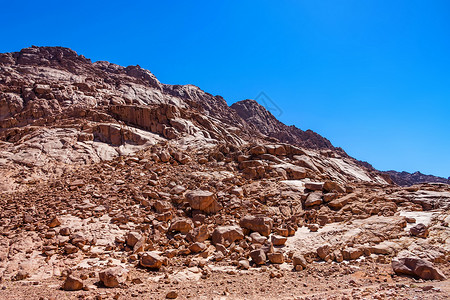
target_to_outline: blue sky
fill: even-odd
[[[369,162],[381,170],[417,171],[446,177],[450,176],[450,2],[446,0],[417,1],[413,0],[332,0],[178,1],[132,1],[125,5],[123,1],[107,1],[103,3],[91,1],[62,2],[58,1],[21,1],[20,6],[14,1],[4,2],[0,14],[0,52],[9,52],[33,45],[67,46],[93,60],[106,60],[122,65],[139,65],[150,70],[164,83],[179,84],[195,84],[210,93],[222,95],[229,104],[243,99],[254,98],[263,90],[283,111],[280,120],[289,125],[293,124],[302,129],[311,129],[330,139],[334,145],[342,147],[352,156]]]

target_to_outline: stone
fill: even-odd
[[[356,195],[352,193],[343,197],[330,201],[328,204],[329,207],[334,210],[338,210],[345,206],[348,203],[353,201],[357,201],[357,199]]]
[[[256,250],[251,251],[249,255],[254,263],[257,265],[261,265],[265,264],[266,260],[267,260],[265,252],[261,249],[254,249]]]
[[[276,235],[272,235],[271,238],[271,240],[274,246],[282,246],[286,243],[287,239],[287,238],[282,236]]]
[[[240,269],[247,270],[250,268],[250,264],[248,260],[244,259],[243,260],[239,260],[238,262],[238,266]]]
[[[302,254],[296,253],[295,253],[292,258],[293,264],[295,269],[298,270],[304,269],[307,267],[307,263],[306,260]]]
[[[262,236],[259,232],[252,232],[250,235],[251,240],[253,243],[264,244],[266,242],[267,238],[267,237]]]
[[[427,226],[422,223],[420,223],[410,228],[410,231],[411,235],[422,238],[427,238],[429,234],[429,230],[428,230]]]
[[[174,299],[178,298],[178,293],[175,291],[171,291],[167,293],[166,296],[167,299]]]
[[[338,184],[338,183],[331,181],[325,181],[323,186],[323,190],[330,193],[344,193],[346,192],[345,188]]]
[[[327,203],[337,198],[338,194],[336,193],[327,193],[323,195],[323,200],[326,204]]]
[[[51,91],[51,89],[49,85],[43,84],[36,84],[34,88],[34,92],[39,95],[49,94]]]
[[[204,243],[197,242],[193,244],[189,247],[189,250],[193,253],[199,253],[205,251],[207,247]]]
[[[194,191],[191,191],[186,194],[186,199],[187,201],[193,209],[202,210],[204,210],[208,208],[213,202],[215,198],[213,193],[208,191],[198,190]]]
[[[114,267],[104,270],[99,273],[99,277],[100,281],[105,287],[112,288],[119,286],[119,284],[124,283],[126,280],[128,272],[129,271],[124,268],[120,267]]]
[[[322,204],[322,193],[320,192],[312,192],[314,193],[310,193],[305,201],[305,207],[308,208],[318,205]]]
[[[342,249],[342,253],[344,260],[355,260],[359,258],[363,253],[363,251],[362,250],[358,248],[349,247],[343,250]]]
[[[141,266],[151,269],[155,269],[159,270],[161,267],[163,263],[163,258],[158,254],[154,252],[146,252],[141,256],[140,263]]]
[[[267,254],[267,256],[270,262],[274,264],[280,264],[284,263],[284,257],[283,253],[279,252],[273,252],[275,253],[271,253]]]
[[[175,219],[171,225],[169,230],[172,231],[177,231],[182,233],[185,234],[189,232],[190,232],[193,227],[193,224],[191,220],[186,218],[178,218],[180,219]]]
[[[48,226],[51,228],[53,228],[61,225],[61,222],[58,217],[54,217],[49,223]]]
[[[129,232],[126,236],[126,244],[131,247],[134,247],[138,241],[142,238],[142,235],[140,233],[136,232]]]
[[[258,232],[262,235],[265,236],[269,236],[271,232],[273,224],[273,220],[271,218],[264,216],[245,216],[245,217],[241,219],[240,224],[241,227],[249,230]]]
[[[240,227],[236,225],[230,225],[228,226],[224,226],[216,227],[212,235],[212,240],[213,244],[224,244],[227,240],[230,244],[238,240],[242,240],[244,237],[241,227]]]
[[[393,269],[396,274],[403,275],[407,275],[417,277],[426,280],[446,280],[446,278],[442,271],[437,268],[430,262],[426,260],[414,257],[403,257],[393,259],[391,264]]]
[[[319,259],[325,260],[329,256],[331,252],[331,248],[330,245],[326,244],[317,249],[317,255],[321,258]]]
[[[322,191],[324,184],[323,182],[305,182],[305,188],[312,191]]]
[[[69,275],[65,280],[62,286],[62,289],[66,291],[75,291],[82,290],[83,288],[83,282],[81,279],[71,275]]]
[[[209,231],[208,233],[208,227],[205,225],[201,225],[203,226],[196,227],[187,234],[187,239],[192,242],[203,242],[208,239],[209,239],[210,235]]]

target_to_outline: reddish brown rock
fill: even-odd
[[[261,249],[258,249],[251,251],[250,254],[249,254],[253,262],[257,265],[261,265],[265,264],[265,263],[267,259],[265,252]]]
[[[62,286],[62,289],[66,291],[75,291],[83,289],[83,281],[79,278],[69,275],[65,280]]]
[[[427,226],[422,223],[420,223],[410,228],[410,231],[411,235],[416,236],[422,238],[427,238],[429,234],[429,230],[428,230]]]
[[[305,184],[305,188],[312,191],[322,191],[323,187],[324,187],[324,183],[322,182],[306,182]]]
[[[242,240],[244,237],[241,227],[237,226],[233,225],[235,226],[225,226],[217,227],[214,231],[212,235],[212,240],[213,244],[224,244],[225,241],[232,243],[238,240]]]
[[[320,192],[312,192],[314,193],[310,193],[305,201],[305,207],[308,208],[322,204],[322,193]]]
[[[105,287],[112,288],[119,286],[119,284],[124,283],[126,280],[128,272],[127,270],[121,267],[112,267],[114,268],[109,268],[99,273],[99,278],[102,283]]]
[[[163,258],[156,253],[154,252],[146,252],[141,256],[140,263],[141,266],[151,269],[155,269],[159,270],[161,267],[163,263]]]
[[[271,218],[263,216],[247,216],[243,218],[242,218],[240,222],[240,226],[249,230],[258,232],[263,235],[265,236],[269,236],[271,232],[273,224],[273,220]]]
[[[426,260],[418,258],[412,257],[405,257],[401,258],[397,258],[392,260],[392,267],[395,273],[403,275],[415,276],[427,280],[446,280],[446,278],[442,271],[437,268],[430,262]]]
[[[193,227],[193,224],[191,220],[186,218],[178,218],[180,219],[175,219],[171,225],[169,230],[172,231],[177,231],[185,234],[186,233],[190,232]]]
[[[272,235],[271,238],[271,240],[274,246],[283,246],[286,242],[287,241],[287,237],[285,237],[277,235]]]

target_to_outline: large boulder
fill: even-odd
[[[66,291],[75,291],[83,289],[83,282],[81,279],[71,275],[69,275],[65,280],[62,286],[62,289]]]
[[[99,273],[99,278],[105,287],[112,288],[116,287],[120,284],[125,282],[127,277],[128,271],[125,269],[121,267],[113,267],[105,270]]]
[[[263,216],[245,216],[245,217],[241,219],[240,224],[241,227],[247,229],[251,231],[255,231],[265,236],[269,236],[271,232],[273,224],[273,220],[271,218]]]
[[[329,192],[344,193],[345,191],[345,190],[342,186],[335,182],[331,181],[325,181],[325,182],[323,186],[323,190],[327,191],[325,192]]]
[[[427,226],[422,223],[420,223],[410,228],[410,231],[411,235],[416,236],[422,238],[427,238],[429,234],[429,230],[428,230]]]
[[[265,264],[265,263],[267,259],[265,252],[261,249],[258,249],[251,251],[249,255],[256,265],[261,265]]]
[[[343,258],[346,260],[355,260],[362,256],[363,254],[363,250],[359,248],[347,247],[349,248],[347,248],[343,250],[342,251]]]
[[[163,262],[163,258],[158,254],[154,252],[147,252],[141,256],[140,263],[141,266],[152,269],[158,269],[158,271],[161,267]]]
[[[322,191],[324,184],[323,182],[306,182],[305,184],[305,188],[312,191]]]
[[[223,226],[217,227],[214,231],[212,235],[212,240],[213,244],[224,244],[225,241],[232,243],[237,240],[242,240],[244,237],[241,227],[234,225],[230,225],[232,226]]]
[[[357,200],[356,195],[353,193],[337,199],[335,199],[328,203],[328,205],[331,209],[335,210],[338,210],[345,206],[347,204],[352,201],[356,201]]]
[[[444,274],[430,262],[426,260],[414,257],[402,257],[400,258],[396,258],[392,260],[392,268],[396,274],[400,274],[412,276],[427,280],[447,280]]]
[[[216,201],[216,197],[213,193],[209,191],[199,190],[194,190],[196,191],[191,191],[186,194],[186,201],[188,202],[192,209],[199,210],[203,211],[207,213],[214,213],[222,209],[222,206]]]
[[[305,201],[305,207],[308,208],[322,204],[323,200],[322,199],[322,192],[318,191],[312,193],[310,193]]]
[[[191,220],[186,218],[180,218],[175,220],[174,220],[170,227],[170,231],[177,231],[182,233],[185,234],[189,232],[190,232],[193,227],[193,224]]]

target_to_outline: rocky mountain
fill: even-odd
[[[312,149],[339,150],[333,146],[329,140],[310,130],[304,131],[293,126],[287,126],[278,120],[268,111],[254,100],[243,100],[231,105],[231,108],[236,111],[239,116],[252,126],[255,130],[260,132],[267,136],[272,137],[282,142],[293,144]]]
[[[389,176],[374,169],[370,164],[357,161],[316,133],[284,125],[254,100],[239,101],[230,107],[222,97],[209,94],[192,85],[169,85],[162,83],[150,72],[137,66],[124,67],[106,62],[93,62],[69,49],[60,47],[30,47],[17,52],[0,54],[0,288],[0,299],[24,299],[32,296],[38,299],[92,298],[97,299],[227,298],[234,299],[319,299],[448,298],[448,276],[450,272],[450,186],[445,184],[418,184],[406,188],[393,184]]]
[[[382,172],[390,176],[395,183],[401,186],[409,186],[422,183],[441,183],[450,184],[450,177],[446,179],[446,178],[430,175],[425,175],[418,171],[414,173],[403,172],[399,172],[391,170],[392,171],[388,171]]]

